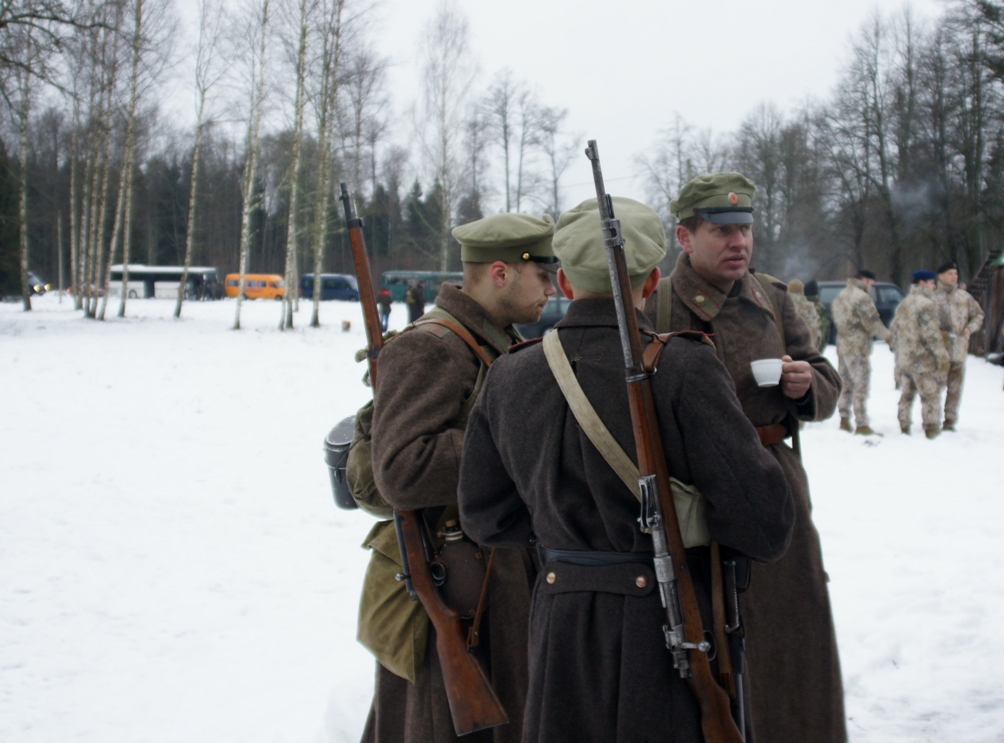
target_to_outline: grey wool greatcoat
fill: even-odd
[[[375,482],[384,498],[395,507],[410,509],[455,505],[464,433],[450,426],[475,387],[481,363],[458,335],[414,329],[394,338],[381,352],[374,401],[372,445]],[[537,572],[530,550],[499,550],[495,557],[489,587],[489,605],[480,630],[481,644],[477,653],[511,723],[464,736],[463,743],[514,743],[519,740],[527,688],[527,630],[531,588]],[[436,649],[435,631],[430,625],[426,653],[414,684],[391,673],[378,663],[373,704],[362,739],[365,743],[440,743],[461,740],[455,735]],[[492,356],[504,354],[519,337],[512,327],[501,329],[480,304],[452,285],[444,284],[435,303],[455,317]]]
[[[785,442],[767,447],[783,469],[794,498],[796,518],[792,542],[785,556],[772,565],[753,565],[751,588],[741,597],[752,695],[753,721],[757,739],[766,743],[844,743],[846,736],[841,673],[819,537],[811,518],[811,505],[807,478],[798,455]],[[745,415],[756,427],[784,421],[791,410],[801,420],[823,420],[832,415],[841,389],[840,376],[811,343],[808,328],[798,315],[784,284],[773,284],[776,303],[783,315],[785,344],[783,348],[771,303],[759,281],[747,272],[728,296],[701,278],[690,265],[689,256],[683,252],[670,276],[648,300],[646,314],[655,320],[659,293],[672,286],[672,330],[694,329],[712,333],[718,355],[733,379]],[[759,388],[751,373],[750,361],[763,358],[780,358],[785,352],[795,360],[807,360],[812,368],[812,383],[806,397],[797,403],[783,396],[780,386]]]
[[[666,619],[650,562],[594,568],[548,561],[537,578],[530,621],[530,684],[523,735],[524,743],[677,741],[700,743],[700,714],[691,690],[674,669],[661,628]],[[540,343],[524,345],[495,363],[468,423],[460,485],[460,509],[467,529],[481,543],[517,548],[537,538],[542,546],[552,549],[652,554],[652,538],[638,529],[639,503],[580,429],[546,362]],[[695,484],[709,501],[708,526],[713,539],[761,560],[776,559],[788,545],[794,516],[791,496],[779,465],[762,447],[753,428],[743,414],[727,372],[709,345],[687,338],[673,338],[665,350],[652,381],[669,468],[680,481]],[[619,445],[637,462],[613,300],[575,300],[556,329],[583,390]],[[706,629],[711,629],[710,586],[706,548],[697,547],[690,563]],[[635,585],[638,575],[646,577],[645,587]],[[639,313],[639,325],[649,326]]]

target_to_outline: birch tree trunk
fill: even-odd
[[[130,83],[130,93],[123,167],[116,206],[116,212],[103,284],[103,292],[99,320],[104,320],[110,291],[111,269],[124,218],[125,204],[128,200],[126,194],[132,187],[133,162],[136,135],[135,130],[136,111],[138,96],[138,84],[143,26],[143,0],[135,0],[135,24],[132,48],[132,65]],[[126,274],[124,274],[121,286],[120,308],[119,317],[124,316],[124,307],[128,290]]]
[[[319,312],[321,292],[321,277],[323,253],[327,235],[328,217],[328,203],[331,180],[330,176],[332,155],[332,133],[339,80],[339,69],[341,58],[342,17],[345,0],[332,0],[330,5],[325,5],[324,35],[322,61],[321,106],[319,121],[319,138],[318,191],[315,208],[313,300],[311,327],[320,327]]]
[[[295,99],[294,135],[291,171],[290,198],[285,266],[285,284],[282,317],[281,315],[279,329],[293,328],[293,304],[297,289],[295,269],[297,246],[297,211],[305,101],[306,58],[308,15],[308,0],[299,0],[300,21],[299,26],[299,39],[296,69],[297,85]]]
[[[264,73],[267,48],[267,32],[270,0],[261,1],[257,30],[260,34],[260,45],[257,62],[256,79],[252,78],[251,95],[251,103],[247,137],[247,152],[243,176],[243,195],[241,229],[239,280],[237,299],[233,329],[240,330],[240,315],[251,234],[250,221],[256,169],[260,143],[260,131],[265,85],[265,77]]]
[[[28,126],[29,128],[32,67],[32,36],[30,28],[27,34],[26,68],[18,72],[21,98],[18,114],[20,130],[19,224],[20,271],[23,311],[31,311],[31,290],[28,275],[28,253],[27,164],[29,151]]]
[[[78,157],[77,144],[78,117],[74,115],[71,138],[70,177],[70,284],[74,289],[74,303],[75,309],[80,309],[79,300],[80,290],[77,271],[77,262],[79,235],[79,210],[77,198]]]

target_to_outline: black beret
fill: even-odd
[[[958,269],[957,263],[954,261],[948,261],[939,266],[936,272],[937,274],[941,274],[953,269],[957,271]]]
[[[859,269],[856,274],[856,278],[866,278],[872,280],[876,280],[876,275],[873,271],[866,269]]]
[[[819,289],[818,282],[814,279],[806,283],[804,288],[804,292],[806,296],[819,296]]]

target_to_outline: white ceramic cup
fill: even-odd
[[[778,358],[756,360],[751,362],[751,366],[754,377],[760,387],[778,386],[781,377],[783,361]]]

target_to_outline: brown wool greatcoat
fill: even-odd
[[[811,505],[807,478],[798,455],[785,443],[768,447],[783,469],[794,498],[796,518],[792,542],[785,556],[770,566],[754,564],[751,588],[742,598],[752,693],[753,720],[758,740],[770,743],[844,743],[846,736],[841,673],[819,537],[811,518]],[[701,278],[691,267],[687,254],[682,253],[670,277],[660,282],[659,290],[649,298],[645,314],[655,319],[659,292],[673,286],[672,330],[697,329],[712,333],[718,355],[728,369],[747,418],[756,426],[782,422],[792,410],[800,420],[823,420],[832,415],[842,386],[838,374],[811,343],[808,329],[798,315],[783,283],[774,283],[775,301],[783,315],[785,342],[783,349],[771,303],[759,281],[747,272],[728,296]],[[785,352],[795,360],[807,360],[812,368],[812,383],[806,398],[796,403],[783,396],[780,386],[760,388],[752,376],[750,362],[760,358],[780,358]]]
[[[452,332],[441,335],[417,329],[396,337],[381,353],[374,402],[372,445],[375,482],[384,498],[397,508],[414,509],[455,505],[464,433],[450,426],[475,387],[481,364],[466,343]],[[500,550],[495,556],[489,588],[489,607],[482,624],[479,657],[510,720],[508,725],[464,736],[463,743],[515,743],[519,740],[527,687],[527,629],[531,588],[537,572],[529,550]],[[443,743],[456,740],[436,650],[435,630],[430,627],[424,662],[413,685],[378,665],[373,704],[363,736],[365,743]],[[456,318],[492,356],[506,353],[519,336],[511,326],[502,330],[479,303],[462,293],[457,286],[444,284],[435,303]]]
[[[691,691],[673,668],[661,629],[666,619],[651,567],[637,564],[592,568],[553,562],[545,565],[536,583],[530,623],[530,683],[523,739],[525,743],[673,741],[700,743],[700,715]],[[638,529],[639,503],[590,442],[577,423],[548,366],[540,343],[519,348],[494,364],[468,424],[459,486],[462,521],[480,543],[510,547],[526,546],[534,535],[549,549],[652,553],[652,538]],[[708,528],[713,539],[765,561],[778,557],[787,546],[794,517],[791,496],[779,465],[765,450],[743,414],[727,372],[710,346],[690,339],[672,338],[651,381],[671,473],[683,482],[695,484],[709,501]],[[613,300],[575,300],[556,330],[582,388],[617,442],[637,462]],[[693,549],[692,572],[705,627],[711,628],[709,573],[698,564],[707,547]],[[637,588],[636,576],[645,575],[647,586]],[[650,327],[640,313],[639,326]]]

